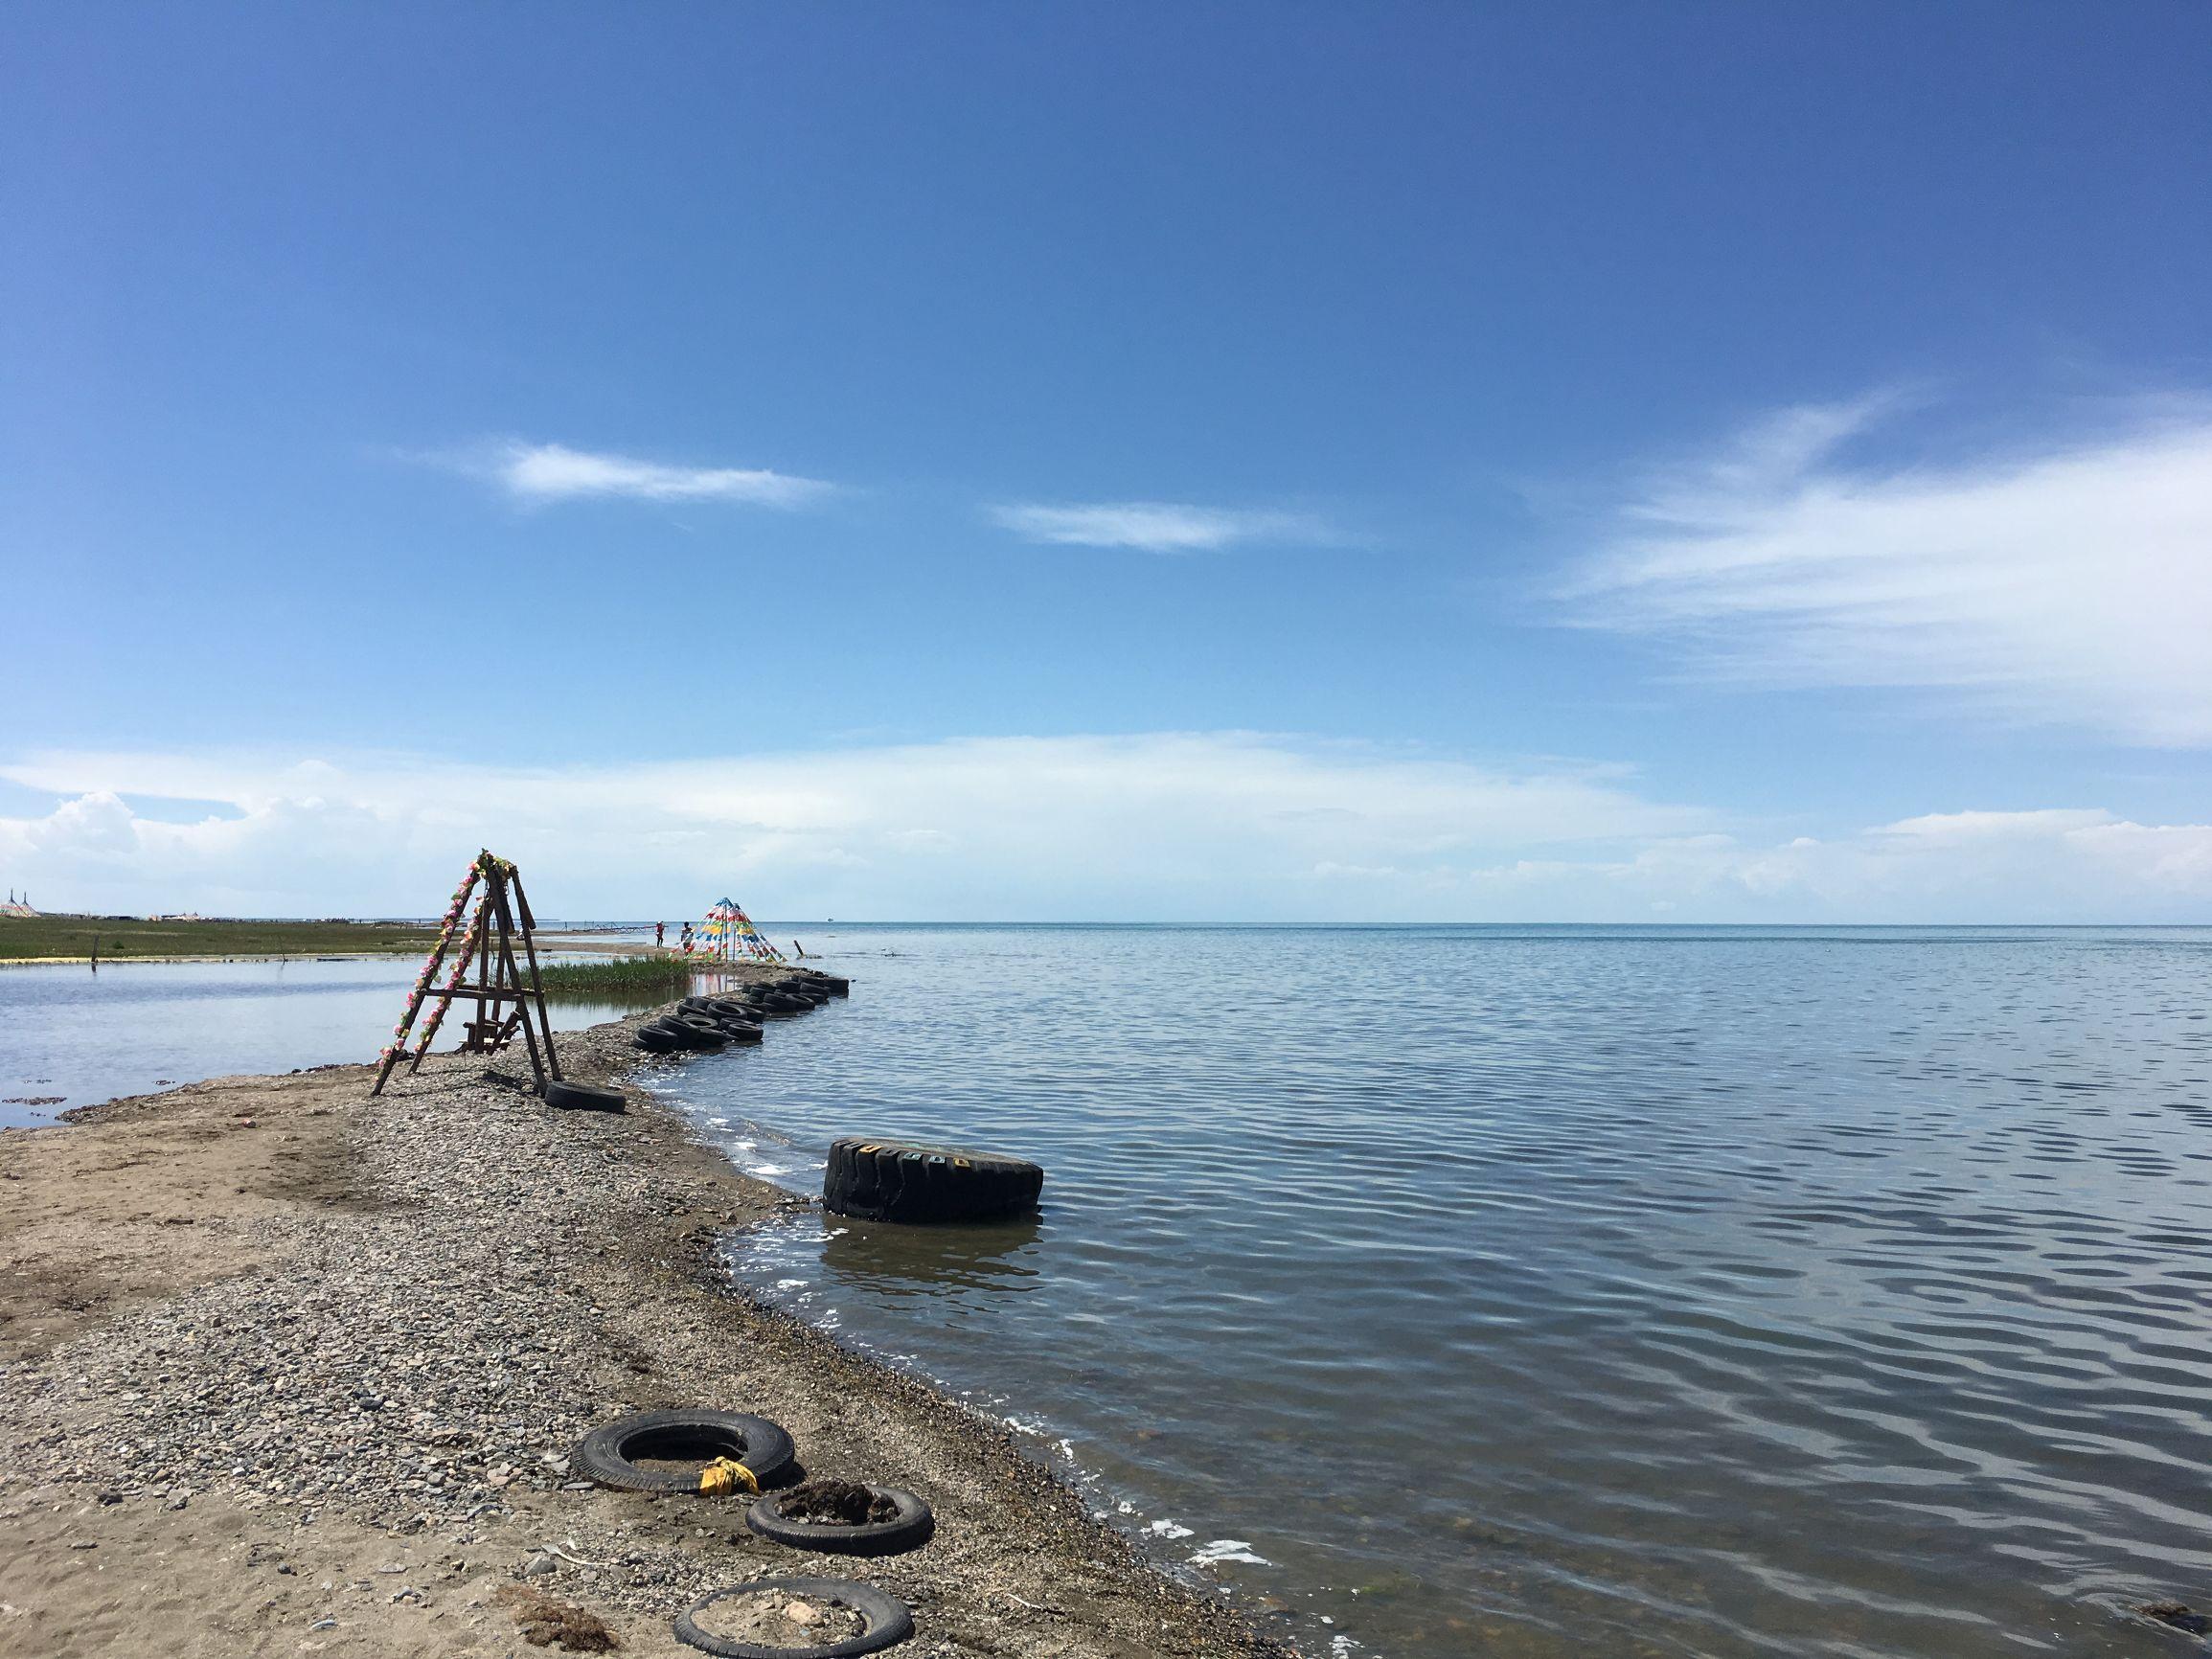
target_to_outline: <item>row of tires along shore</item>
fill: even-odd
[[[757,1044],[763,1040],[764,1021],[808,1012],[834,997],[850,994],[848,979],[804,969],[781,980],[751,985],[717,996],[691,996],[680,1000],[674,1012],[640,1027],[635,1037],[638,1046],[653,1053],[718,1050],[732,1044]]]
[[[1044,1174],[1040,1166],[1022,1159],[974,1150],[852,1136],[833,1141],[825,1170],[823,1203],[830,1212],[857,1218],[922,1224],[989,1221],[1028,1213],[1038,1205]],[[729,994],[683,998],[672,1013],[640,1027],[635,1036],[639,1046],[656,1054],[706,1051],[762,1042],[765,1020],[803,1013],[851,990],[848,979],[812,970],[799,970],[783,979],[748,986]]]

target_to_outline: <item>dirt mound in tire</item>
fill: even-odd
[[[781,1495],[779,1509],[787,1519],[815,1523],[856,1526],[896,1520],[899,1511],[895,1499],[872,1491],[862,1484],[832,1479],[821,1479],[805,1482]]]

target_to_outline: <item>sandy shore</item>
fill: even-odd
[[[1223,1607],[1160,1577],[992,1423],[733,1292],[708,1263],[715,1238],[801,1202],[738,1173],[635,1090],[627,1117],[551,1112],[513,1080],[520,1063],[447,1057],[371,1100],[367,1066],[216,1080],[91,1109],[72,1125],[0,1133],[0,1655],[503,1655],[530,1650],[495,1592],[517,1579],[600,1615],[635,1655],[683,1655],[669,1620],[704,1590],[770,1573],[843,1573],[887,1588],[912,1604],[919,1633],[894,1653],[918,1655],[1283,1655]],[[598,1490],[569,1479],[565,1456],[585,1429],[628,1410],[694,1402],[762,1412],[791,1429],[809,1472],[884,1480],[919,1490],[938,1511],[938,1536],[917,1553],[871,1562],[791,1553],[745,1531],[740,1498],[650,1497]],[[634,1059],[629,1020],[561,1037],[563,1067],[578,1079],[618,1080]]]

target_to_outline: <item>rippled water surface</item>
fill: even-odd
[[[812,1220],[751,1241],[734,1269],[768,1295],[992,1402],[1162,1556],[1227,1584],[1317,1652],[1408,1654],[2176,1654],[2196,1645],[2126,1610],[2167,1596],[2212,1605],[2212,1426],[2206,1420],[2212,1281],[2212,931],[848,928],[808,942],[855,981],[852,1000],[777,1027],[764,1046],[672,1066],[662,1081],[744,1166],[811,1191],[828,1140],[843,1132],[965,1140],[1037,1157],[1050,1172],[1037,1222],[950,1235]]]

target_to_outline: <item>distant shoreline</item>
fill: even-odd
[[[214,920],[133,920],[81,916],[0,917],[0,966],[86,965],[92,963],[191,963],[311,960],[360,960],[426,956],[438,940],[438,928],[426,923],[387,921]],[[615,940],[597,930],[545,929],[535,935],[540,950],[615,955],[650,955],[654,947],[638,941]]]

